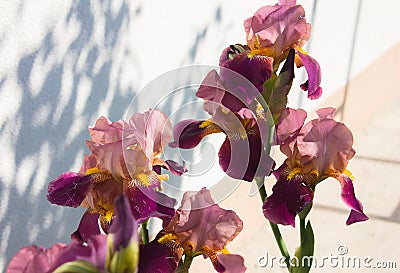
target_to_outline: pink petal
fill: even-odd
[[[276,127],[276,144],[279,145],[292,141],[299,133],[304,124],[307,114],[303,109],[297,109],[287,108],[282,111]]]
[[[89,131],[93,142],[95,142],[99,144],[103,144],[110,143],[121,140],[122,139],[122,135],[123,129],[126,124],[124,121],[120,120],[116,122],[110,122],[106,117],[102,116],[97,120],[95,125],[93,128],[89,128]]]
[[[309,37],[310,27],[306,22],[304,8],[298,5],[294,6],[276,4],[275,6],[266,6],[259,9],[254,15],[254,16],[246,20],[244,24],[246,33],[247,44],[253,49],[255,44],[260,43],[260,47],[271,51],[269,57],[278,58],[288,47],[292,48],[308,40]],[[287,2],[292,4],[292,1]]]
[[[346,222],[347,225],[349,225],[356,222],[365,221],[369,219],[368,216],[365,215],[363,211],[363,207],[360,201],[356,198],[354,189],[352,181],[347,175],[342,175],[337,178],[340,183],[342,188],[341,193],[341,197],[345,204],[351,208],[351,212]]]
[[[279,0],[279,4],[282,5],[295,6],[297,1],[295,0]]]
[[[221,272],[230,273],[242,273],[246,271],[246,268],[244,264],[244,260],[242,256],[238,255],[230,254],[219,254],[221,255],[217,255],[217,259],[224,268],[226,270]]]
[[[33,246],[22,248],[11,260],[7,268],[6,273],[49,273],[57,259],[60,255],[67,247],[65,244],[58,243],[48,249],[46,249],[40,246]]]
[[[181,206],[178,210],[165,230],[176,234],[178,238],[177,240],[180,244],[187,243],[193,246],[193,253],[205,247],[215,251],[223,250],[227,243],[233,240],[243,228],[243,224],[239,217],[233,211],[220,208],[213,200],[209,191],[204,187],[200,192],[186,192],[183,197]]]
[[[342,123],[337,122],[330,118],[325,118],[323,119],[317,119],[308,123],[303,127],[297,140],[297,146],[301,159],[302,166],[303,165],[309,164],[311,169],[316,170],[322,175],[327,170],[335,170],[341,173],[346,169],[349,160],[354,156],[355,152],[352,147],[353,143],[353,136],[350,130]]]
[[[312,99],[313,100],[319,98],[322,94],[322,88],[320,87],[321,79],[321,71],[319,63],[309,55],[301,53],[300,51],[296,51],[301,60],[305,68],[308,75],[308,80],[306,84],[302,86],[304,90],[308,90],[308,98]]]

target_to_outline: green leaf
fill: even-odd
[[[91,263],[87,261],[81,260],[77,260],[65,263],[57,268],[53,273],[97,273],[99,272],[96,266]]]
[[[303,234],[300,246],[296,249],[295,256],[291,261],[291,265],[290,270],[291,273],[307,273],[309,272],[313,262],[314,246],[314,235],[312,227],[309,220]]]
[[[272,80],[265,83],[265,88],[267,91],[264,98],[265,98],[267,102],[275,122],[275,125],[283,109],[285,109],[288,101],[287,97],[289,92],[291,88],[294,77],[294,61],[295,53],[294,49],[291,49],[288,54],[287,58],[277,78]],[[271,86],[273,82],[272,92],[271,90]]]

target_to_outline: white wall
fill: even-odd
[[[84,140],[88,138],[87,126],[92,125],[99,115],[105,115],[114,121],[122,117],[135,93],[160,74],[183,65],[196,64],[217,65],[220,51],[229,44],[246,41],[241,22],[259,7],[272,1],[166,1],[93,0],[87,1],[1,0],[0,5],[0,242],[0,269],[4,269],[9,260],[19,248],[33,243],[49,246],[58,241],[68,242],[70,233],[75,229],[83,211],[53,206],[48,203],[45,197],[48,183],[64,171],[78,171],[83,154],[87,152]],[[310,54],[319,61],[323,70],[324,99],[332,95],[334,91],[345,84],[346,80],[358,4],[356,0],[325,1],[319,0],[315,10],[313,38],[310,47]],[[381,54],[400,40],[398,14],[400,3],[395,0],[363,1],[356,41],[351,75],[355,75]],[[303,4],[311,22],[314,0],[298,1]],[[300,90],[290,96],[292,105],[298,104]],[[315,107],[314,103],[306,105],[308,109]],[[305,73],[300,73],[299,82]]]

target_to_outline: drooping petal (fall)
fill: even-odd
[[[92,187],[94,183],[94,179],[90,175],[86,175],[78,173],[70,172],[66,172],[61,175],[56,179],[50,182],[48,186],[48,192],[47,199],[53,204],[64,206],[68,206],[76,208],[81,204]]]
[[[348,225],[358,222],[365,221],[369,219],[368,216],[365,215],[363,211],[363,207],[360,201],[356,198],[352,180],[350,177],[345,174],[344,174],[342,175],[341,175],[337,178],[339,181],[341,185],[341,197],[345,204],[351,208],[351,211],[346,223]]]
[[[156,239],[147,244],[141,244],[140,246],[139,269],[139,273],[174,273],[178,266],[178,263],[181,258],[183,254],[183,249],[171,243],[164,244],[157,241],[159,237],[157,235]]]
[[[305,91],[309,90],[308,91],[308,98],[313,99],[311,100],[318,99],[322,94],[322,88],[320,87],[321,79],[321,71],[319,63],[313,58],[307,54],[305,54],[299,51],[297,51],[297,53],[301,60],[305,68],[308,75],[308,79],[305,83],[301,85],[301,88]]]
[[[287,180],[283,174],[273,187],[273,194],[266,199],[263,205],[263,212],[265,217],[270,221],[276,224],[289,225],[295,226],[295,216],[311,202],[313,198],[313,191],[307,186],[302,183],[302,181],[298,181],[294,179]]]
[[[175,125],[174,132],[174,141],[169,144],[170,147],[175,148],[190,149],[196,147],[204,137],[208,135],[213,133],[222,132],[221,128],[220,128],[211,121],[191,120],[183,120]]]
[[[158,192],[151,188],[145,187],[130,187],[125,190],[125,193],[129,201],[133,216],[134,216],[138,223],[140,223],[152,217],[156,217],[165,220],[169,220],[175,215],[175,211],[174,207],[176,204],[176,200],[160,192]]]
[[[101,234],[101,231],[99,223],[99,216],[101,216],[97,213],[92,213],[87,210],[84,214],[81,219],[77,230],[71,235],[72,239],[79,240],[77,241],[87,242],[92,236],[96,235]]]

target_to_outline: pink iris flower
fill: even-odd
[[[274,173],[278,180],[273,189],[273,194],[267,198],[263,206],[263,211],[266,218],[277,224],[290,225],[295,226],[295,216],[312,201],[316,185],[320,182],[329,177],[337,179],[341,186],[341,197],[345,204],[350,207],[351,211],[346,223],[347,225],[369,219],[364,213],[362,203],[356,198],[353,185],[353,177],[350,171],[346,169],[349,161],[354,155],[356,151],[352,148],[353,138],[351,131],[342,123],[335,121],[333,117],[335,108],[325,108],[317,111],[318,117],[304,125],[307,113],[301,109],[296,110],[288,108],[282,112],[277,128],[276,144],[280,145],[280,149],[287,157],[286,161]]]
[[[128,196],[134,216],[140,222],[154,216],[169,220],[174,214],[174,200],[153,189],[160,187],[161,181],[169,177],[165,174],[161,174],[161,168],[165,168],[178,176],[187,170],[175,162],[168,160],[163,160],[159,157],[164,147],[172,138],[172,126],[166,115],[157,110],[134,114],[128,122],[123,121],[111,122],[104,117],[100,117],[93,128],[89,129],[92,140],[86,142],[92,154],[85,156],[80,173],[68,172],[63,174],[49,184],[47,198],[51,203],[64,206],[76,207],[80,206],[87,208],[92,217],[85,215],[82,220],[89,220],[88,224],[82,223],[82,227],[89,226],[94,217],[100,218],[104,230],[114,215],[114,198],[122,193]],[[82,229],[82,236],[87,237],[91,234],[90,230]],[[159,204],[171,204],[167,207]]]
[[[264,86],[264,82],[271,76],[272,72],[276,72],[281,62],[287,58],[290,49],[294,49],[296,53],[295,60],[298,67],[304,66],[308,75],[308,80],[300,86],[304,91],[308,90],[308,97],[311,99],[316,99],[320,97],[322,93],[321,82],[321,70],[318,62],[305,52],[301,47],[309,40],[311,29],[311,25],[305,20],[305,11],[301,5],[296,5],[296,1],[281,0],[279,3],[273,6],[265,6],[257,10],[255,14],[244,21],[244,26],[246,34],[247,46],[237,45],[228,47],[223,52],[220,58],[220,66],[228,68],[235,71],[244,76],[255,85],[258,90],[262,93]]]
[[[234,239],[239,234],[243,227],[243,223],[234,211],[222,209],[213,201],[210,192],[204,188],[198,192],[186,192],[183,197],[181,205],[168,225],[163,231],[163,236],[157,240],[162,245],[172,245],[177,249],[181,250],[181,254],[193,256],[202,255],[209,257],[215,269],[219,272],[236,273],[240,273],[245,271],[244,261],[241,256],[227,253],[226,245]]]

